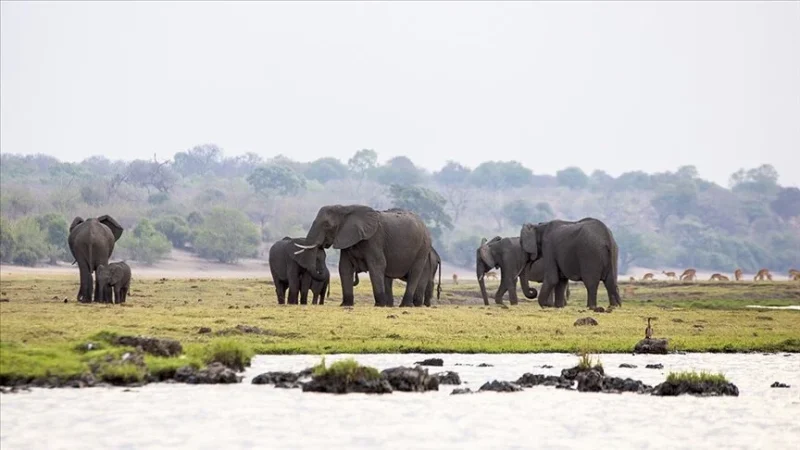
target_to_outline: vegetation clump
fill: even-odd
[[[232,369],[239,371],[243,371],[246,367],[250,366],[251,360],[254,355],[253,350],[247,344],[234,339],[227,338],[214,340],[205,351],[204,362],[208,364],[218,362]]]
[[[371,380],[376,380],[382,377],[380,372],[374,368],[360,365],[356,360],[349,358],[332,363],[327,368],[324,357],[321,362],[313,368],[313,377],[333,377],[344,378],[348,383],[360,378]]]
[[[683,382],[696,383],[705,383],[724,384],[729,382],[723,374],[719,373],[712,373],[704,371],[699,372],[693,371],[684,371],[680,372],[670,372],[667,377],[666,381],[675,384]]]

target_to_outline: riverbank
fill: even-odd
[[[632,292],[622,285],[623,307],[607,314],[585,310],[585,291],[575,286],[568,307],[561,310],[542,309],[533,301],[514,306],[483,306],[476,282],[445,283],[440,301],[432,308],[373,308],[369,281],[363,279],[356,292],[356,308],[339,308],[341,287],[335,282],[331,289],[332,298],[323,306],[277,306],[273,286],[264,279],[135,279],[127,305],[78,304],[74,299],[78,286],[75,277],[4,275],[0,287],[0,379],[8,381],[56,374],[63,377],[84,374],[96,358],[89,357],[80,347],[102,336],[143,335],[177,340],[183,345],[183,356],[176,358],[147,356],[143,362],[154,371],[171,370],[186,364],[200,365],[208,360],[208,349],[221,341],[232,342],[256,354],[407,353],[503,353],[556,352],[629,353],[643,336],[647,317],[653,317],[654,336],[669,338],[671,351],[692,352],[800,352],[800,311],[747,309],[748,305],[779,306],[800,305],[800,286],[786,282],[758,283],[636,283]],[[577,319],[592,316],[599,324],[595,326],[574,326]],[[124,345],[109,350],[113,358],[132,350]],[[395,283],[395,296],[400,294],[403,283]],[[490,281],[489,290],[494,291],[498,282]],[[600,304],[607,304],[602,294]]]

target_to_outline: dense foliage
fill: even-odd
[[[5,153],[0,156],[1,196],[0,261],[26,265],[59,261],[72,262],[66,245],[67,225],[74,216],[92,217],[110,213],[127,229],[114,255],[153,263],[167,256],[171,247],[192,251],[204,258],[228,263],[251,256],[263,257],[269,244],[285,236],[303,236],[321,205],[364,203],[378,209],[398,207],[416,211],[431,228],[435,245],[445,261],[471,268],[481,237],[518,236],[520,224],[559,218],[573,221],[591,215],[610,225],[620,247],[621,274],[631,265],[651,267],[689,267],[730,272],[737,268],[752,272],[764,266],[778,272],[797,266],[800,253],[800,189],[780,186],[776,170],[770,165],[735,172],[727,188],[701,179],[692,165],[662,173],[627,172],[615,178],[601,170],[588,175],[576,167],[568,167],[553,175],[537,174],[515,161],[487,161],[472,169],[454,161],[430,174],[402,155],[380,164],[377,151],[362,148],[346,161],[328,157],[301,163],[280,155],[266,161],[254,153],[228,158],[218,146],[207,144],[177,153],[169,160],[111,161],[99,155],[77,163],[65,163],[46,155],[23,156]],[[337,259],[336,251],[329,251],[329,262]]]

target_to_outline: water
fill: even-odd
[[[698,370],[721,371],[741,389],[739,398],[654,397],[649,395],[582,393],[537,386],[520,393],[495,393],[449,396],[453,386],[441,386],[439,392],[378,395],[354,394],[344,395],[318,394],[250,384],[251,377],[270,370],[298,371],[320,361],[317,356],[262,356],[255,358],[242,384],[221,386],[149,385],[139,388],[37,389],[29,393],[0,395],[0,448],[5,449],[87,449],[190,448],[194,449],[307,448],[394,448],[413,449],[440,448],[593,448],[610,445],[614,448],[744,448],[794,449],[800,432],[800,355],[759,355],[692,354],[663,356],[618,354],[601,356],[608,375],[633,377],[655,386],[671,370]],[[496,355],[390,355],[355,355],[359,362],[381,368],[411,364],[424,358],[442,357],[446,366],[429,370],[456,370],[474,391],[484,382],[494,379],[514,381],[525,372],[555,374],[576,363],[575,355],[557,354]],[[791,389],[770,389],[774,380],[790,384]],[[644,369],[646,363],[664,363],[664,370]],[[622,362],[637,364],[637,369],[617,369]],[[457,366],[484,362],[495,367]],[[328,364],[347,355],[327,356]],[[553,365],[554,369],[540,369],[543,364]]]

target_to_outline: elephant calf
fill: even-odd
[[[109,300],[113,303],[125,303],[129,290],[131,278],[131,268],[124,262],[117,262],[106,265],[100,265],[96,270],[96,275],[98,282],[99,289],[101,290],[101,297]]]

